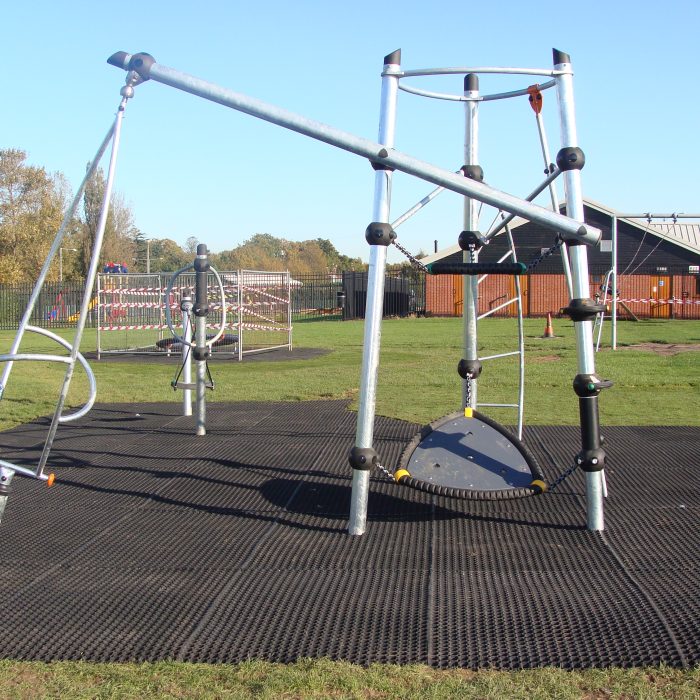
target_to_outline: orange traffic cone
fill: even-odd
[[[543,338],[553,338],[555,337],[553,329],[551,312],[548,312],[547,317],[546,325],[544,333]]]

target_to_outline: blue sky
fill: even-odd
[[[359,0],[351,2],[180,2],[176,0],[126,4],[38,0],[3,7],[4,104],[0,116],[0,146],[26,149],[30,162],[64,174],[75,188],[112,120],[125,74],[105,62],[114,51],[149,52],[161,63],[365,137],[376,140],[382,58],[401,47],[404,69],[444,66],[509,66],[550,68],[553,46],[572,56],[579,140],[588,160],[583,173],[584,195],[622,211],[699,211],[698,164],[700,160],[697,28],[700,23],[699,4],[686,0],[645,4],[629,1],[471,3],[450,1],[381,3]],[[373,172],[365,160],[271,125],[152,82],[138,86],[125,120],[115,188],[132,208],[136,224],[147,236],[183,242],[192,235],[215,251],[232,248],[259,231],[294,240],[329,238],[342,253],[368,259],[364,230],[372,216]],[[525,98],[483,104],[480,115],[480,160],[490,185],[522,197],[541,181],[543,168],[534,118]],[[461,104],[436,101],[400,93],[396,148],[455,171],[463,162],[463,116]],[[463,225],[459,196],[447,192],[397,231],[403,244],[415,252],[454,244]],[[391,208],[395,219],[431,190],[432,186],[397,173]],[[534,79],[482,76],[481,89],[487,94],[526,86]],[[545,93],[545,118],[550,146],[556,153],[559,130],[552,90]],[[461,93],[462,77],[443,77],[414,81],[421,88]]]

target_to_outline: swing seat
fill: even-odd
[[[473,500],[502,500],[533,495],[546,491],[546,484],[535,457],[520,440],[501,425],[474,410],[468,409],[463,413],[459,412],[448,415],[423,428],[413,439],[401,456],[400,465],[394,476],[397,482],[429,493]]]
[[[171,337],[167,337],[156,341],[155,345],[159,349],[164,350],[168,350],[172,352],[181,351],[183,345],[175,338]],[[238,341],[238,336],[233,334],[225,334],[212,344],[215,347],[230,345],[235,345]],[[207,334],[207,340],[211,340],[214,336],[211,334]]]

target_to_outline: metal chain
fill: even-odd
[[[465,399],[465,407],[471,407],[472,401],[472,375],[469,373],[465,379],[465,388],[466,392]]]
[[[395,239],[391,242],[397,247],[397,249],[401,252],[407,257],[413,267],[418,270],[428,274],[429,272],[426,266],[418,259],[414,256]]]
[[[559,235],[552,246],[528,263],[526,268],[528,272],[534,269],[543,261],[554,254],[562,245],[564,241]],[[429,275],[429,269],[419,259],[414,256],[404,247],[399,243],[397,239],[393,239],[392,243],[409,261],[414,268]],[[474,255],[470,255],[472,263]]]
[[[377,462],[376,466],[389,480],[393,482],[394,480],[394,475],[385,467],[381,464]]]
[[[553,491],[564,481],[578,468],[578,464],[574,464],[573,466],[566,470],[560,475],[548,486],[548,491]]]
[[[554,254],[562,246],[564,242],[563,238],[558,235],[554,245],[542,253],[538,257],[534,258],[531,262],[527,264],[527,270],[528,272],[532,270],[540,264],[544,260]]]

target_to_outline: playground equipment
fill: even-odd
[[[180,370],[171,384],[174,389],[184,390],[183,407],[185,415],[191,415],[191,392],[194,388],[196,395],[196,435],[206,435],[206,388],[213,389],[213,381],[209,372],[207,362],[212,346],[223,337],[226,326],[226,303],[223,283],[219,274],[209,263],[206,244],[199,244],[194,262],[176,272],[173,276],[165,294],[166,299],[170,298],[174,284],[181,274],[190,270],[195,271],[195,294],[194,305],[187,296],[182,300],[181,307],[183,315],[184,337],[179,336],[173,324],[170,308],[170,304],[165,304],[166,323],[173,337],[182,347],[183,362]],[[220,326],[216,334],[207,338],[207,317],[209,312],[207,279],[209,271],[216,277],[220,292],[221,314]],[[196,381],[191,383],[191,358],[196,361]],[[192,325],[189,313],[194,313],[194,343],[192,336]],[[183,380],[179,381],[180,374],[183,374]]]
[[[182,299],[194,296],[196,273],[180,271],[174,284],[169,273],[115,275],[97,274],[97,357],[112,354],[159,354],[181,350],[168,331],[166,311],[179,311]],[[238,270],[219,273],[223,284],[225,304],[228,311],[226,325],[227,331],[211,348],[212,354],[223,357],[234,357],[240,360],[247,354],[292,347],[291,298],[291,279],[288,272]],[[212,331],[218,330],[221,322],[222,306],[219,283],[211,271],[207,279],[207,287],[212,297],[209,307],[208,328]]]
[[[112,192],[115,168],[124,110],[128,96],[129,85],[121,90],[122,98],[115,118],[91,162],[58,230],[30,297],[9,352],[0,356],[0,362],[6,362],[0,381],[0,400],[4,394],[15,361],[49,361],[65,363],[66,370],[54,414],[51,420],[41,455],[34,470],[0,459],[0,519],[4,513],[13,476],[18,474],[44,481],[50,486],[54,481],[53,473],[44,473],[59,424],[83,417],[91,409],[96,397],[96,386],[94,374],[79,350],[94,286],[107,219],[108,205]],[[67,229],[74,218],[85,187],[95,172],[110,142],[112,147],[107,179],[104,191],[101,211],[94,240],[91,259],[86,276],[82,301],[72,344],[47,330],[31,326],[29,322],[54,258],[60,247]],[[76,363],[83,367],[88,377],[90,387],[89,398],[81,409],[65,416],[63,412]],[[20,353],[19,348],[26,331],[35,332],[51,339],[68,351],[68,356]]]
[[[502,202],[494,204],[512,214],[484,235],[478,229],[478,202],[492,203],[477,191],[465,192],[464,229],[458,238],[464,262],[454,265],[435,263],[426,267],[428,274],[464,274],[464,356],[457,369],[463,381],[463,416],[449,416],[422,433],[402,459],[400,467],[393,474],[383,467],[372,445],[386,248],[397,240],[389,218],[393,163],[375,163],[374,223],[369,225],[366,236],[371,246],[370,273],[357,439],[349,460],[354,470],[349,532],[360,536],[366,529],[369,471],[377,466],[398,482],[433,492],[462,497],[516,497],[542,492],[547,488],[535,463],[530,459],[521,441],[477,413],[477,380],[483,367],[477,353],[478,274],[522,274],[528,267],[516,261],[484,264],[478,261],[479,250],[505,227],[516,213]],[[556,86],[560,116],[562,146],[556,158],[557,167],[548,165],[548,149],[543,129],[539,129],[548,178],[527,199],[532,200],[549,186],[555,214],[559,206],[552,183],[560,174],[564,176],[568,217],[581,222],[584,218],[580,173],[586,159],[578,146],[574,113],[572,66],[568,55],[555,49],[553,70],[505,68],[458,68],[401,70],[399,50],[384,58],[380,120],[380,139],[387,151],[394,146],[398,91],[402,89],[426,97],[465,101],[465,165],[460,169],[469,182],[483,182],[483,172],[478,159],[478,112],[480,103],[528,94],[540,124],[541,91]],[[572,299],[567,311],[575,324],[580,369],[573,383],[580,405],[582,448],[575,458],[575,465],[586,471],[587,525],[590,530],[603,530],[604,459],[599,429],[598,394],[612,383],[599,379],[595,373],[592,330],[592,321],[603,308],[590,298],[586,244],[593,241],[556,227],[560,238],[545,255],[552,253],[562,240],[571,247],[571,270],[567,278]],[[552,78],[544,84],[505,93],[479,95],[479,73],[525,74]],[[449,74],[465,75],[463,96],[430,92],[400,83],[404,78]],[[568,252],[562,254],[568,269]],[[530,483],[522,484],[523,473]],[[535,220],[530,213],[523,216]]]
[[[67,216],[67,221],[71,220],[87,179],[91,176],[111,140],[112,151],[98,228],[87,278],[83,303],[62,392],[41,461],[34,472],[4,463],[6,483],[15,472],[45,479],[43,473],[77,357],[88,305],[95,279],[114,176],[124,110],[135,93],[135,87],[147,80],[165,84],[289,129],[368,159],[376,171],[374,217],[366,232],[366,239],[371,246],[357,435],[350,461],[354,469],[349,532],[355,535],[364,533],[370,468],[379,462],[372,446],[386,251],[395,236],[388,222],[390,190],[393,170],[399,170],[460,194],[538,223],[557,232],[571,246],[574,294],[569,311],[576,324],[580,372],[575,383],[580,402],[583,450],[577,456],[577,463],[587,472],[588,524],[591,529],[602,529],[602,471],[604,460],[598,428],[597,397],[604,385],[595,375],[592,346],[591,320],[599,310],[588,296],[585,244],[595,244],[600,238],[600,231],[584,223],[580,189],[580,169],[583,164],[583,154],[577,145],[573,112],[572,74],[568,56],[556,50],[554,71],[507,69],[513,72],[552,76],[560,97],[564,147],[557,158],[559,171],[563,172],[567,188],[567,217],[491,187],[475,178],[465,177],[430,164],[394,149],[396,98],[401,76],[399,51],[386,58],[382,82],[382,111],[379,142],[364,139],[158,64],[150,55],[119,52],[110,57],[109,63],[127,71],[116,118],[90,167]],[[12,360],[21,359],[18,348],[27,325],[23,320],[10,354],[0,357],[10,368]],[[467,395],[473,386],[476,358],[467,355],[464,376]],[[58,249],[65,229],[65,224],[58,233],[36,286],[43,285],[46,269]],[[475,231],[462,239],[472,259],[480,238]],[[473,262],[469,272],[480,272],[478,264]],[[33,296],[26,315],[33,305]]]

